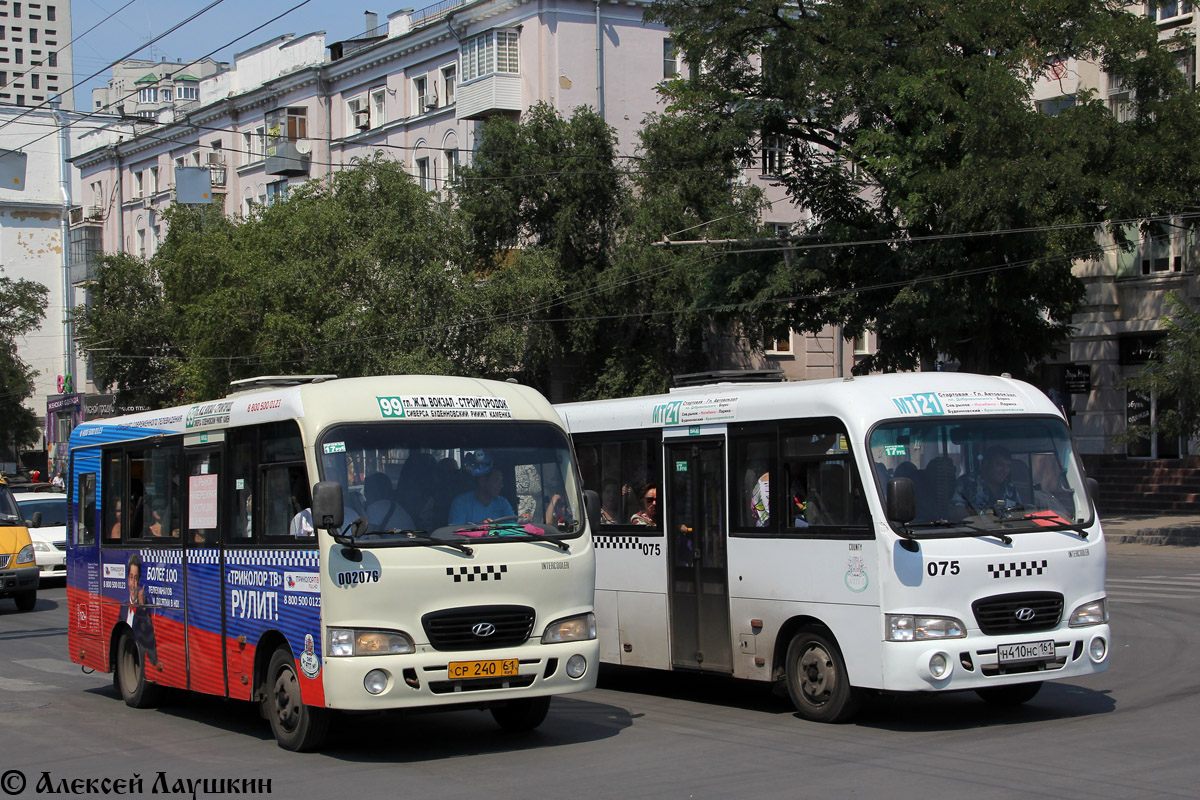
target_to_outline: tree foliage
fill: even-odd
[[[23,279],[13,280],[0,274],[0,443],[13,445],[19,448],[36,440],[38,433],[38,415],[22,405],[22,401],[33,394],[35,373],[19,356],[16,340],[37,328],[43,318],[48,301],[48,290],[44,285]]]
[[[1119,440],[1129,442],[1141,437],[1157,434],[1188,439],[1200,438],[1200,309],[1192,307],[1184,297],[1174,291],[1166,295],[1170,314],[1163,319],[1164,337],[1156,347],[1155,356],[1138,375],[1127,381],[1127,386],[1157,399],[1158,412],[1153,425],[1132,426]]]
[[[767,303],[789,298],[788,319],[799,330],[816,330],[827,323],[845,323],[848,337],[871,325],[879,334],[879,351],[861,369],[906,369],[947,357],[967,370],[1023,372],[1062,342],[1083,289],[1070,271],[1074,260],[1100,255],[1095,223],[1179,211],[1200,190],[1200,168],[1190,156],[1200,142],[1200,104],[1175,65],[1176,53],[1159,45],[1156,25],[1107,0],[1051,0],[1042,3],[964,4],[911,0],[800,2],[789,0],[661,0],[650,15],[668,25],[692,68],[690,77],[671,84],[674,112],[704,138],[736,138],[742,156],[776,141],[782,152],[777,176],[794,202],[814,217],[793,263],[781,262],[736,298]],[[1031,93],[1048,63],[1080,58],[1124,79],[1133,94],[1133,118],[1120,122],[1094,93],[1069,97],[1057,115],[1040,112]]]

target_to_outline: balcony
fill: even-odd
[[[311,152],[311,143],[306,140],[293,141],[281,140],[276,143],[268,145],[266,149],[265,170],[266,175],[289,176],[308,175],[310,170]]]
[[[481,119],[496,113],[522,111],[524,107],[521,80],[521,76],[517,74],[501,74],[493,73],[460,85],[456,89],[456,105],[458,119]]]

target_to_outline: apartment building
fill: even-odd
[[[71,51],[71,6],[69,0],[57,0],[53,2],[18,2],[14,0],[0,0],[0,105],[39,106],[56,95],[62,94],[61,107],[67,110],[73,109],[73,67]]]
[[[167,60],[164,56],[160,61],[140,59],[126,59],[115,66],[107,86],[92,90],[93,110],[139,117],[156,122],[171,122],[180,114],[198,106],[200,102],[200,81],[230,67],[227,63],[205,58],[193,63]]]
[[[1193,301],[1200,297],[1200,219],[1177,217],[1128,227],[1125,234],[1137,245],[1131,250],[1117,248],[1110,237],[1100,238],[1106,254],[1096,260],[1076,262],[1073,270],[1086,286],[1086,301],[1073,319],[1075,333],[1059,358],[1043,366],[1044,385],[1058,393],[1070,414],[1077,447],[1092,467],[1117,457],[1142,458],[1177,458],[1186,453],[1189,444],[1172,437],[1159,436],[1124,445],[1113,440],[1133,422],[1144,422],[1158,414],[1158,400],[1124,386],[1127,379],[1137,374],[1152,356],[1153,348],[1163,338],[1162,319],[1168,312],[1166,294],[1174,291]],[[1118,76],[1106,74],[1094,63],[1065,60],[1047,64],[1036,88],[1034,99],[1043,113],[1057,113],[1073,104],[1079,91],[1095,91],[1120,120],[1132,113],[1131,90]],[[1129,10],[1155,19],[1161,44],[1175,51],[1178,67],[1194,88],[1197,57],[1197,8],[1190,2],[1130,3]],[[1193,41],[1181,47],[1171,40],[1180,30],[1191,35]]]

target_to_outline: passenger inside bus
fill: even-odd
[[[630,524],[657,527],[659,523],[659,496],[657,484],[652,481],[644,486],[641,493],[641,499],[642,509],[631,516]]]
[[[364,483],[364,494],[366,502],[366,515],[369,524],[368,531],[373,532],[393,530],[410,530],[415,527],[410,515],[395,499],[391,481],[384,472],[374,472],[366,476]]]
[[[607,479],[602,483],[601,502],[601,523],[607,525],[620,524],[621,520],[625,519],[624,508],[622,501],[622,493],[617,481],[612,479]]]

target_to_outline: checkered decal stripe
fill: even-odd
[[[987,572],[995,579],[1017,577],[1026,577],[1034,575],[1042,575],[1048,564],[1047,560],[1020,562],[1012,562],[987,565]]]
[[[647,540],[654,541],[653,538],[634,536],[596,536],[594,540],[595,549],[633,550],[639,550]]]
[[[140,559],[143,564],[183,564],[183,551],[179,549],[144,549],[138,551]]]
[[[226,564],[240,566],[274,566],[302,568],[306,567],[315,568],[319,567],[319,553],[315,550],[234,550],[226,550]]]
[[[206,548],[204,549],[194,549],[188,551],[188,558],[189,564],[196,565],[215,565],[219,564],[219,559],[220,551],[214,548]]]
[[[456,568],[447,566],[446,571],[447,576],[453,578],[454,583],[479,581],[484,582],[489,580],[496,581],[501,580],[503,575],[507,573],[507,565],[487,565],[486,567],[477,565],[472,567],[465,566]]]

